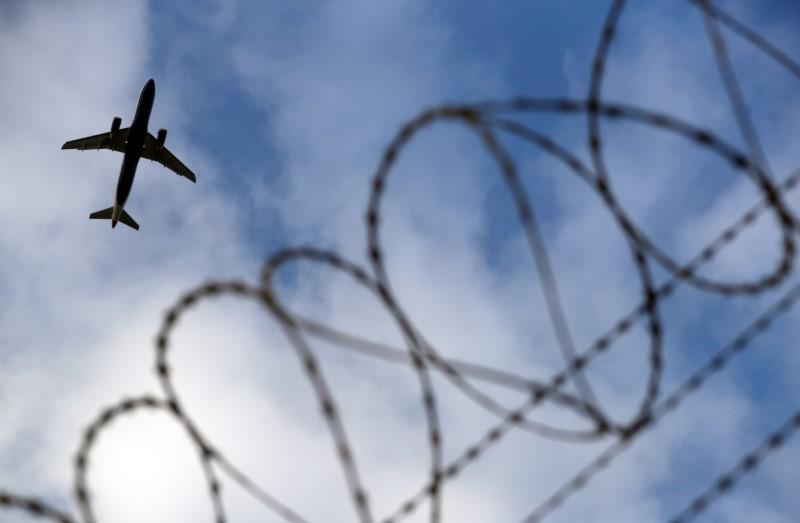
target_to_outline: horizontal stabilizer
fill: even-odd
[[[113,207],[108,208],[91,213],[89,217],[91,219],[112,219]]]
[[[139,226],[137,222],[123,209],[122,213],[119,220],[121,222],[136,230],[139,230]]]
[[[113,207],[109,207],[109,208],[97,211],[90,214],[90,219],[107,219],[109,220],[113,218]],[[139,226],[137,222],[123,209],[121,214],[118,221],[136,230],[139,230]]]

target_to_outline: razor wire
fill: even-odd
[[[700,390],[712,376],[724,371],[732,359],[754,348],[752,343],[792,309],[800,298],[800,284],[792,286],[670,393],[663,394],[663,324],[659,305],[683,285],[723,296],[754,295],[781,288],[794,268],[799,222],[784,199],[800,182],[800,169],[777,181],[771,171],[728,56],[723,27],[743,39],[800,80],[800,66],[768,40],[708,0],[687,0],[699,10],[736,124],[746,146],[744,152],[708,130],[665,113],[604,100],[602,92],[607,63],[627,1],[614,0],[605,20],[592,64],[587,99],[520,97],[516,99],[442,106],[426,110],[405,124],[385,149],[372,179],[365,215],[367,264],[362,266],[333,252],[309,246],[284,249],[267,258],[257,285],[240,280],[207,282],[185,293],[166,313],[155,342],[155,371],[162,393],[124,399],[103,409],[84,431],[75,460],[73,493],[80,515],[69,515],[44,500],[0,489],[0,512],[13,510],[60,523],[95,523],[89,477],[92,451],[102,433],[111,429],[118,417],[145,410],[168,416],[182,426],[196,451],[217,523],[228,521],[223,501],[221,475],[225,476],[286,522],[306,523],[301,507],[290,507],[270,494],[232,463],[203,431],[181,399],[169,360],[171,334],[182,316],[205,301],[227,295],[256,302],[279,327],[294,350],[315,396],[341,466],[356,516],[362,522],[398,523],[428,502],[430,522],[439,523],[444,515],[443,489],[515,430],[524,430],[542,437],[568,442],[611,440],[611,444],[523,519],[529,523],[542,521],[586,487],[650,430],[680,408],[686,398]],[[391,174],[403,152],[422,129],[445,122],[463,126],[476,135],[509,190],[518,219],[533,258],[557,344],[566,365],[546,382],[472,362],[443,356],[416,325],[394,292],[381,238],[382,206]],[[624,121],[668,132],[722,159],[753,183],[762,198],[684,265],[675,260],[639,227],[617,198],[605,157],[603,122]],[[582,352],[575,347],[539,223],[521,174],[503,139],[513,137],[562,163],[599,197],[623,234],[640,283],[640,303]],[[375,515],[369,502],[369,487],[363,478],[333,391],[308,340],[309,336],[378,360],[409,367],[418,383],[428,445],[429,472],[426,482],[389,515]],[[300,262],[322,266],[345,275],[369,291],[388,312],[405,341],[405,347],[396,347],[335,329],[289,309],[275,284],[280,269]],[[649,338],[647,387],[635,415],[627,421],[614,420],[605,412],[584,372],[596,359],[612,351],[616,342],[642,321]],[[751,281],[714,281],[697,273],[765,214],[772,214],[780,232],[781,254],[772,271]],[[446,463],[443,452],[444,431],[432,379],[436,372],[498,421],[455,459]],[[694,498],[669,523],[686,523],[705,511],[800,430],[799,410]],[[533,113],[585,116],[590,165],[550,136],[524,124],[518,117]],[[546,402],[577,414],[593,428],[579,431],[554,427],[528,418],[538,407]],[[528,398],[516,408],[509,409],[474,385],[477,380],[524,392]],[[656,285],[652,266],[664,268],[671,276],[661,285]],[[571,383],[577,393],[565,390]]]

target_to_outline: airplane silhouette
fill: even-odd
[[[113,118],[110,132],[69,141],[63,144],[62,149],[92,150],[107,149],[124,153],[113,206],[90,214],[89,219],[110,219],[113,229],[119,221],[138,231],[140,225],[123,209],[130,193],[139,161],[142,157],[160,163],[177,174],[197,183],[193,172],[171,153],[164,145],[167,134],[166,129],[159,129],[156,137],[149,133],[147,128],[155,96],[155,82],[151,78],[145,84],[141,92],[135,114],[130,127],[120,129],[121,117]]]

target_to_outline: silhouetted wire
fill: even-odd
[[[576,358],[566,370],[556,376],[546,388],[532,395],[531,400],[514,412],[502,423],[491,430],[477,443],[469,448],[456,460],[445,468],[446,478],[452,478],[496,442],[534,407],[565,383],[570,375],[581,371],[591,358],[606,350],[613,338],[629,330],[634,318],[629,317],[622,320],[608,336],[600,339],[587,353]],[[727,158],[736,169],[745,170],[748,164],[741,153],[712,134],[669,116],[623,105],[598,103],[594,108],[596,112],[610,118],[628,118],[672,131],[691,139],[701,146],[709,148]],[[576,101],[557,99],[544,100],[518,99],[508,103],[487,102],[480,106],[486,110],[499,111],[513,109],[527,111],[532,110],[578,112],[590,110],[590,104]],[[464,108],[445,108],[423,113],[397,134],[405,141],[390,145],[385,156],[394,159],[403,143],[420,129],[438,119],[453,118],[469,110]],[[685,267],[679,267],[675,274],[679,279],[689,279],[696,267],[712,259],[718,250],[734,239],[739,232],[752,222],[755,217],[749,214],[735,224],[737,228],[726,231],[723,236],[701,252],[696,261]],[[780,264],[776,271],[777,277],[763,278],[758,289],[749,284],[733,290],[749,294],[755,294],[780,283],[787,275],[791,266],[791,258],[788,264]],[[654,302],[675,289],[675,282],[670,282],[662,292],[649,288],[648,297],[636,312],[636,316],[651,316]],[[410,513],[426,498],[430,483],[419,493],[405,503],[385,521],[394,521]],[[647,417],[652,404],[656,397],[651,386],[649,390],[647,409],[641,409],[638,415],[622,429],[624,434],[641,426],[642,420]],[[615,204],[612,211],[621,223],[629,220]],[[655,357],[657,346],[653,346],[651,353],[651,369],[658,364]],[[767,198],[768,208],[772,209],[774,203]],[[627,230],[637,234],[632,225],[628,225]],[[651,334],[655,324],[651,320]],[[383,180],[373,185],[383,185]],[[723,294],[730,293],[727,288]]]
[[[793,234],[796,221],[790,211],[783,205],[780,194],[765,169],[767,163],[756,132],[752,124],[726,51],[724,40],[716,25],[716,19],[703,9],[705,26],[712,45],[715,59],[740,129],[751,155],[749,159],[742,157],[736,163],[747,170],[777,213],[783,236],[783,249],[786,258],[793,259],[795,250]],[[591,71],[590,90],[587,103],[595,106],[589,110],[589,146],[595,171],[599,179],[606,179],[599,125],[598,111],[594,110],[601,102],[600,92],[607,59],[626,0],[615,0],[610,8],[601,36]],[[539,521],[585,485],[599,470],[606,468],[613,458],[624,450],[630,438],[623,438],[613,449],[620,450],[602,455],[581,471],[534,511],[525,521]],[[638,242],[632,242],[643,275],[647,277],[649,273]],[[651,424],[652,416],[642,409],[641,427]],[[702,0],[697,3],[702,8],[708,4],[708,0]],[[648,278],[644,292],[651,293]],[[615,205],[606,198],[609,209]],[[601,190],[603,196],[610,194]]]
[[[60,523],[75,523],[72,517],[40,500],[35,498],[17,495],[4,490],[0,489],[0,510],[18,510],[27,514],[35,518],[46,519]]]
[[[205,463],[211,464],[217,462],[228,477],[238,484],[264,505],[287,521],[296,522],[307,521],[294,511],[262,489],[256,487],[256,483],[212,447],[208,440],[197,428],[182,406],[172,382],[170,369],[167,359],[167,354],[169,347],[169,336],[182,314],[199,304],[203,300],[227,294],[255,299],[269,310],[273,310],[270,299],[259,289],[240,281],[224,282],[216,282],[212,281],[184,295],[179,302],[168,311],[156,341],[157,353],[156,371],[171,410],[176,418],[182,423],[200,451]],[[341,424],[338,420],[332,400],[322,377],[316,370],[316,360],[304,344],[294,344],[299,356],[309,377],[315,385],[317,394],[321,399],[321,405],[330,429],[339,443],[340,455],[346,470],[346,475],[354,492],[362,492],[355,465],[348,457],[352,455]],[[362,521],[371,521],[365,498],[361,493],[364,503],[359,512]],[[219,499],[219,489],[212,489],[213,496]],[[291,321],[288,317],[275,315],[276,319]],[[224,513],[218,515],[218,522],[225,521]]]
[[[130,413],[138,409],[160,409],[165,407],[164,401],[152,396],[145,396],[139,398],[127,399],[103,409],[97,417],[85,430],[75,461],[75,476],[74,493],[84,522],[89,523],[96,521],[90,499],[87,477],[91,451],[101,432],[112,424],[119,416]]]
[[[800,65],[785,53],[771,43],[761,35],[750,29],[728,13],[722,10],[707,0],[687,0],[690,2],[698,5],[703,8],[706,13],[748,41],[775,61],[794,76],[800,79]]]
[[[419,379],[428,431],[428,437],[431,459],[431,521],[438,521],[440,509],[440,483],[442,455],[441,433],[431,378],[424,359],[421,354],[422,346],[416,332],[401,313],[399,307],[390,297],[388,289],[379,282],[375,288],[377,293],[399,325],[408,345],[413,370]],[[272,275],[279,266],[289,260],[300,257],[325,263],[342,270],[369,287],[369,282],[365,271],[346,262],[335,254],[317,250],[312,248],[282,250],[268,260],[263,269],[261,283],[267,296],[273,296]],[[290,315],[282,308],[278,306],[278,302],[274,298],[269,301],[279,316],[286,319],[286,323],[296,327]],[[334,437],[343,464],[346,456],[350,460],[352,456],[349,450],[343,455],[342,442],[335,434]],[[331,401],[330,394],[322,395],[317,391],[320,401]],[[288,331],[299,339],[300,333]],[[355,497],[356,506],[360,504],[360,500]],[[328,411],[324,409],[324,416],[328,418]]]
[[[702,0],[699,4],[703,13],[703,19],[706,33],[713,48],[716,61],[725,90],[731,104],[737,124],[749,150],[755,176],[759,176],[759,168],[768,177],[771,171],[757,132],[748,112],[740,86],[727,52],[727,46],[716,19],[702,7],[707,3]]]
[[[680,385],[668,396],[656,404],[646,419],[627,436],[622,438],[613,444],[585,467],[536,509],[531,515],[524,519],[525,523],[532,523],[541,521],[568,498],[583,488],[591,479],[608,466],[627,449],[644,431],[653,427],[667,414],[677,409],[688,396],[701,388],[710,377],[722,371],[732,358],[739,355],[746,350],[757,336],[768,330],[776,319],[790,310],[800,298],[800,282],[791,288],[782,298],[769,308]]]
[[[213,462],[218,465],[222,471],[247,492],[255,499],[283,518],[283,519],[292,523],[308,523],[308,521],[297,514],[265,491],[251,479],[241,472],[222,455],[216,454]]]
[[[794,253],[793,247],[784,243],[781,257],[774,271],[755,280],[735,283],[717,282],[697,275],[697,267],[692,263],[685,267],[675,261],[634,225],[625,214],[618,210],[617,220],[628,223],[627,227],[642,244],[649,255],[669,271],[699,289],[730,296],[756,294],[781,283],[793,267]],[[741,159],[735,149],[717,139],[713,134],[662,114],[645,111],[617,104],[601,105],[598,110],[608,118],[638,121],[678,133],[711,149],[727,159],[735,166],[739,166]],[[598,184],[590,169],[573,154],[544,135],[507,118],[490,115],[485,121],[539,147],[564,163],[593,189],[598,190]],[[522,110],[550,110],[554,107],[560,107],[569,112],[586,111],[585,104],[567,100],[553,101],[549,104],[541,104],[542,100],[529,100],[519,99],[513,103],[513,107]],[[740,227],[746,227],[762,212],[769,209],[769,198],[765,198],[758,210],[753,209],[740,220]],[[786,181],[784,187],[779,187],[780,191],[790,190],[797,182],[800,171],[796,171]],[[702,251],[700,257],[712,257],[717,247],[712,243]],[[730,230],[725,233],[735,237],[739,232]],[[505,108],[494,104],[489,106],[495,110]]]
[[[768,435],[758,447],[741,458],[733,468],[718,478],[709,489],[692,501],[680,514],[669,521],[669,523],[686,523],[706,510],[708,506],[718,498],[734,488],[737,482],[745,476],[755,470],[768,455],[783,446],[800,428],[800,409],[784,423],[780,428]]]
[[[357,266],[333,253],[308,247],[281,252],[272,258],[274,263],[268,264],[262,277],[262,284],[275,299],[275,306],[294,319],[298,327],[312,334],[352,350],[367,351],[374,356],[410,364],[414,364],[412,356],[373,342],[352,336],[308,320],[285,309],[278,296],[273,292],[271,280],[275,272],[285,263],[300,260],[323,263],[334,269],[347,273],[355,280],[377,294],[377,284]],[[509,411],[489,396],[483,393],[469,383],[462,374],[464,368],[469,373],[482,377],[493,376],[493,383],[506,385],[519,383],[521,378],[512,376],[505,372],[470,363],[442,359],[431,346],[418,332],[415,337],[422,342],[426,357],[459,390],[482,407],[501,418],[507,417]],[[543,436],[574,441],[583,441],[595,439],[604,433],[605,421],[601,414],[568,393],[558,393],[551,399],[555,402],[571,408],[578,414],[587,416],[594,421],[597,426],[596,430],[580,432],[561,430],[528,420],[522,421],[519,427]],[[542,385],[534,381],[526,380],[525,389],[529,391],[540,389]]]
[[[298,325],[307,332],[343,348],[386,361],[400,364],[411,365],[411,358],[401,349],[348,334],[310,320],[295,316]],[[447,364],[465,379],[477,380],[521,392],[532,393],[545,387],[542,383],[510,372],[449,357]],[[594,440],[604,435],[606,431],[569,431],[556,428],[528,419],[519,422],[518,428],[530,431],[538,435],[555,439],[579,441]],[[562,391],[556,391],[550,399],[554,403],[573,410],[575,414],[587,416],[598,424],[603,422],[597,412],[587,412],[583,403],[572,395]],[[485,405],[482,398],[478,403],[494,414],[503,417],[508,415],[509,409],[502,407],[496,408],[496,401]]]
[[[74,496],[81,518],[75,518],[41,500],[0,489],[0,510],[15,510],[60,523],[95,523],[88,477],[91,453],[101,432],[110,428],[118,417],[141,409],[162,412],[182,425],[198,454],[216,523],[227,522],[218,471],[286,522],[305,523],[309,521],[267,492],[224,455],[201,430],[179,398],[168,359],[170,335],[181,317],[205,300],[225,295],[255,300],[279,326],[293,349],[316,397],[342,467],[356,515],[361,522],[374,522],[367,489],[361,477],[333,392],[305,335],[381,360],[410,366],[419,383],[429,450],[429,480],[382,522],[400,521],[426,502],[430,503],[430,522],[439,522],[443,515],[442,488],[516,428],[568,443],[615,437],[611,445],[542,503],[523,521],[540,522],[584,487],[636,441],[728,365],[800,299],[800,283],[794,286],[664,399],[659,397],[663,363],[662,334],[659,304],[683,284],[725,296],[758,294],[783,284],[793,267],[796,251],[794,234],[800,225],[782,199],[800,183],[800,169],[778,184],[774,181],[730,61],[719,23],[741,36],[800,80],[800,66],[777,47],[708,0],[686,0],[700,10],[727,95],[748,151],[744,154],[709,131],[660,112],[602,100],[601,93],[608,58],[626,2],[614,0],[606,17],[592,64],[587,100],[519,98],[429,109],[407,123],[387,146],[373,178],[366,214],[367,257],[371,272],[333,253],[310,247],[283,249],[265,261],[258,287],[239,280],[208,282],[184,294],[166,313],[155,342],[156,372],[164,396],[147,395],[124,400],[103,409],[85,430],[74,462]],[[442,121],[458,123],[474,131],[497,166],[511,196],[531,252],[557,342],[566,366],[545,383],[484,365],[441,356],[414,323],[393,292],[380,237],[380,207],[387,188],[389,176],[403,150],[421,129]],[[722,157],[753,182],[763,197],[686,264],[678,263],[639,228],[616,199],[604,155],[601,120],[634,122],[677,134]],[[626,238],[641,285],[642,302],[581,353],[576,352],[543,235],[517,168],[495,131],[517,137],[562,162],[598,195]],[[373,293],[394,321],[407,346],[404,350],[335,329],[287,309],[274,286],[274,276],[283,264],[300,261],[319,263],[349,276]],[[644,318],[649,338],[648,383],[637,413],[625,424],[607,418],[584,372],[596,357],[609,351],[615,342]],[[781,232],[781,254],[773,272],[742,282],[715,281],[698,275],[698,271],[768,211],[774,214]],[[431,374],[439,371],[453,387],[501,420],[449,464],[443,461],[443,436]],[[800,410],[677,514],[669,523],[684,523],[703,512],[800,430]],[[541,112],[586,116],[591,167],[547,135],[515,121],[510,116]],[[544,401],[572,411],[595,425],[584,431],[561,429],[528,418]],[[529,396],[519,407],[508,409],[472,383],[476,380],[523,392]],[[650,260],[669,270],[670,277],[662,285],[654,285]],[[577,388],[578,396],[562,390],[570,382]]]
[[[448,477],[453,477],[469,464],[477,459],[492,445],[500,440],[520,419],[524,419],[535,407],[555,393],[566,382],[565,375],[577,367],[585,367],[596,357],[610,349],[615,341],[629,330],[645,313],[644,306],[642,304],[624,317],[606,334],[597,339],[583,354],[566,369],[552,378],[543,390],[534,392],[530,400],[516,410],[500,424],[492,428],[481,440],[467,448],[460,456],[446,467]],[[712,260],[728,244],[732,243],[744,229],[754,223],[759,214],[768,208],[769,202],[765,199],[750,209],[705,248],[686,266],[686,270],[677,272],[667,281],[659,287],[657,294],[660,299],[670,296],[686,279],[680,277],[685,273],[693,272]],[[419,493],[409,500],[391,517],[384,521],[390,522],[413,511],[427,496],[427,491],[425,486]],[[787,191],[794,189],[800,182],[800,168],[784,181],[783,188]]]

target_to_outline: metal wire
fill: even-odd
[[[167,312],[155,341],[155,371],[162,393],[123,400],[102,410],[85,430],[74,463],[74,496],[80,515],[68,515],[40,499],[0,489],[0,511],[11,510],[61,523],[96,523],[88,479],[91,452],[103,431],[110,430],[118,417],[142,410],[154,410],[180,423],[197,452],[216,522],[227,522],[220,475],[225,476],[286,522],[305,523],[301,507],[294,509],[275,498],[233,464],[205,434],[181,400],[169,361],[170,337],[180,318],[203,302],[225,295],[255,301],[281,328],[311,386],[341,465],[358,521],[397,523],[428,502],[430,522],[441,522],[444,512],[442,492],[445,486],[502,441],[511,430],[518,429],[565,442],[609,440],[611,445],[525,517],[524,522],[541,522],[595,479],[649,430],[659,424],[746,349],[800,300],[800,285],[793,286],[672,392],[662,398],[663,323],[659,306],[683,284],[723,296],[754,296],[783,285],[795,264],[797,220],[784,199],[800,182],[800,170],[775,182],[728,56],[721,26],[730,29],[800,80],[800,66],[766,39],[708,0],[688,0],[705,20],[708,37],[747,151],[741,151],[709,131],[670,115],[630,105],[606,102],[602,96],[604,75],[627,1],[614,0],[603,24],[592,66],[587,99],[524,98],[437,107],[424,111],[404,125],[386,147],[371,182],[365,216],[367,267],[347,260],[337,254],[312,247],[286,248],[266,259],[258,285],[238,280],[208,282],[184,294]],[[464,360],[446,358],[425,337],[394,293],[381,237],[382,206],[396,161],[422,129],[443,122],[461,125],[475,134],[493,162],[510,193],[544,292],[547,310],[565,366],[546,383]],[[684,265],[678,262],[640,229],[618,201],[605,158],[602,122],[623,120],[669,132],[724,160],[753,183],[763,198]],[[520,173],[501,137],[513,136],[561,162],[599,197],[624,235],[638,276],[641,295],[640,303],[582,352],[576,350],[545,242]],[[409,367],[417,379],[428,441],[429,473],[427,481],[388,516],[375,517],[335,396],[306,337],[318,338],[361,355]],[[288,309],[275,284],[277,272],[290,263],[313,263],[344,274],[369,291],[392,318],[406,345],[402,348],[386,345],[308,319]],[[584,371],[642,320],[649,338],[647,386],[635,416],[623,422],[608,417]],[[766,213],[773,214],[781,236],[781,253],[773,270],[750,281],[714,281],[697,273]],[[445,434],[432,381],[432,374],[439,373],[460,392],[500,420],[448,464],[442,452]],[[694,518],[727,493],[800,429],[800,410],[702,492],[669,522],[684,523]],[[530,113],[550,113],[585,116],[591,166],[551,137],[514,119]],[[590,427],[579,431],[553,427],[529,417],[544,402],[579,415]],[[507,408],[476,385],[479,380],[527,394],[526,400],[515,408]],[[661,285],[654,284],[653,264],[668,270],[670,277]],[[578,394],[564,390],[571,382]]]

